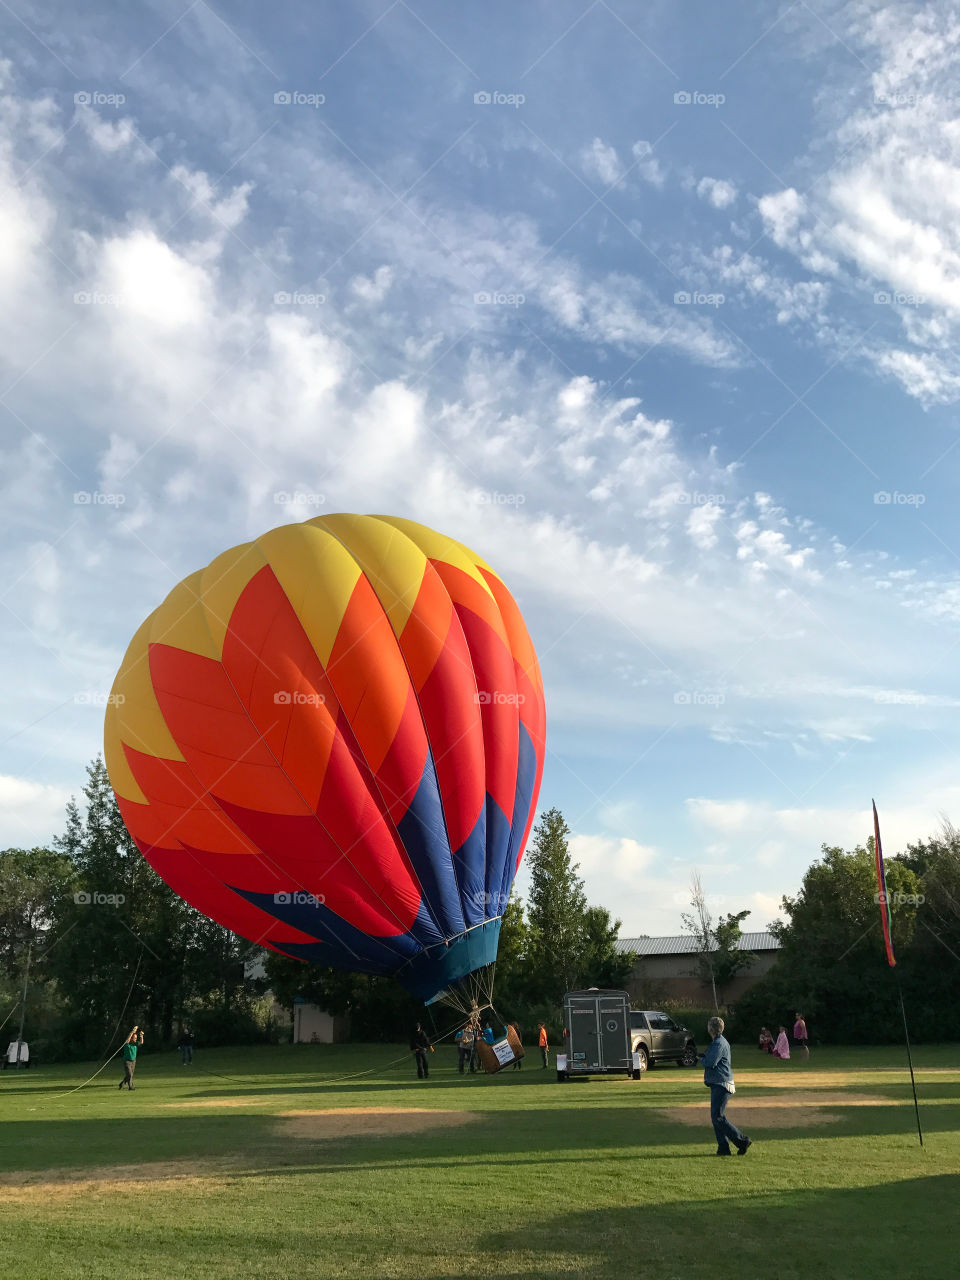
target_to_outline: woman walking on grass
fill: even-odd
[[[721,1156],[731,1156],[731,1142],[737,1149],[737,1154],[743,1156],[753,1141],[736,1128],[726,1117],[725,1111],[730,1095],[735,1092],[731,1061],[730,1045],[722,1034],[725,1024],[721,1018],[712,1016],[707,1025],[712,1042],[704,1055],[697,1055],[704,1066],[704,1084],[711,1089],[711,1118],[718,1145],[716,1155]]]

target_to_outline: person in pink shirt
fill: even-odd
[[[786,1030],[784,1026],[780,1026],[778,1036],[773,1051],[773,1055],[782,1059],[790,1059],[790,1050]]]
[[[796,1045],[802,1049],[808,1049],[808,1034],[806,1024],[802,1014],[798,1012],[795,1016],[796,1019],[793,1030],[793,1038]]]

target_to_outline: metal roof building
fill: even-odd
[[[658,956],[696,955],[698,950],[696,941],[691,935],[675,935],[677,936],[619,938],[615,944],[615,949],[622,954],[628,953],[635,954],[639,957]],[[779,950],[780,941],[767,931],[742,933],[738,943],[738,950],[755,953]]]
[[[626,937],[618,939],[615,945],[618,953],[634,955],[632,970],[626,986],[632,998],[640,1003],[637,1007],[654,1007],[663,999],[683,1000],[698,1007],[708,1007],[713,998],[700,967],[696,940],[688,934],[663,937]],[[751,954],[752,958],[742,970],[724,984],[720,997],[728,1004],[736,1000],[773,966],[780,948],[780,942],[768,931],[743,932],[738,942],[738,950]]]

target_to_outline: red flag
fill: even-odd
[[[886,887],[878,815],[875,802],[873,802],[874,831],[875,835],[875,854],[878,890],[876,897],[880,907],[882,928],[887,959],[889,967],[894,967],[896,963],[891,933],[888,897]]]

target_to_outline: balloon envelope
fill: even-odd
[[[279,528],[225,553],[180,583],[136,632],[115,681],[105,724],[106,764],[125,824],[144,856],[177,893],[205,914],[258,944],[313,962],[368,973],[394,975],[426,1000],[495,958],[502,915],[529,831],[542,772],[545,725],[543,688],[535,653],[516,604],[495,571],[462,544],[406,519],[341,514]]]

